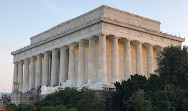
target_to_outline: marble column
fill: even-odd
[[[19,91],[21,91],[23,87],[23,61],[21,61],[23,60],[19,61],[18,68],[18,77],[19,87]]]
[[[38,54],[40,55],[37,55],[37,64],[35,76],[35,88],[37,88],[41,86],[42,84],[42,54]]]
[[[96,41],[94,37],[90,37],[92,38],[89,38],[89,50],[88,65],[88,84],[91,84],[96,82],[96,62],[94,58],[95,58],[95,47]]]
[[[44,64],[42,76],[42,86],[46,86],[49,85],[49,60],[50,52],[45,52],[44,55]]]
[[[150,44],[148,44],[147,51],[147,77],[151,76],[149,75],[153,73],[154,68],[153,55],[153,46]]]
[[[136,45],[136,73],[142,75],[143,73],[143,64],[142,51],[142,43],[138,42]]]
[[[54,49],[52,52],[52,65],[51,78],[51,86],[54,86],[58,85],[59,81],[59,58],[58,49]]]
[[[35,88],[35,57],[34,56],[30,58],[30,65],[29,78],[29,90],[32,90],[30,89]]]
[[[112,83],[116,83],[114,82],[119,81],[119,62],[118,47],[118,38],[116,37],[112,37],[111,44],[112,42],[111,51],[111,55],[112,53],[111,58],[111,67],[112,71],[111,69],[112,78],[111,76]]]
[[[125,75],[124,76],[126,81],[130,76],[131,74],[131,57],[130,44],[130,40],[126,39],[124,42],[124,73]]]
[[[69,61],[68,74],[68,81],[69,79],[72,83],[73,84],[74,84],[73,81],[74,83],[75,77],[75,46],[76,45],[72,44],[69,46]]]
[[[107,65],[106,60],[107,62],[106,57],[106,35],[99,35],[99,59],[98,57],[99,62],[98,69],[97,82],[100,83],[106,84],[107,82]]]
[[[67,69],[67,48],[69,48],[65,46],[61,48],[60,51],[60,70],[59,81],[59,85],[62,85],[64,81],[65,83],[68,77],[68,76],[67,72],[68,74]]]
[[[26,91],[30,90],[28,89],[29,87],[29,59],[28,58],[24,60],[24,74],[23,87],[24,90]]]
[[[85,45],[84,40],[82,40],[79,42],[79,46],[78,61],[78,86],[80,86],[84,85],[85,81]]]
[[[14,91],[14,82],[18,82],[18,62],[15,62],[14,65],[14,70],[13,79],[12,92]]]

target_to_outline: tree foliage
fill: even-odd
[[[66,88],[63,90],[61,90],[57,92],[51,94],[47,96],[41,101],[36,104],[39,108],[39,110],[50,106],[50,108],[54,108],[58,106],[56,105],[63,105],[68,109],[74,110],[75,109],[77,109],[79,111],[103,111],[104,109],[103,104],[98,98],[96,95],[96,92],[93,90],[89,90],[91,89],[84,88],[80,91],[75,88]],[[75,108],[73,109],[71,109],[71,108]]]
[[[188,47],[184,46],[182,50],[181,47],[175,47],[171,46],[171,47],[164,48],[164,51],[160,53],[157,59],[158,63],[158,69],[155,71],[160,74],[161,79],[164,83],[165,84],[174,84],[174,85],[182,87],[187,89],[188,87]]]
[[[75,88],[68,88],[68,87],[63,90],[60,90],[51,94],[47,95],[44,99],[35,104],[35,106],[23,104],[21,104],[17,106],[15,106],[15,104],[10,105],[11,111],[104,111],[104,107],[103,103],[99,100],[96,94],[96,91],[85,88],[83,88],[80,90],[79,90]]]
[[[171,46],[164,49],[164,51],[159,54],[157,59],[158,61],[158,68],[156,71],[157,74],[151,74],[149,78],[147,78],[144,76],[137,74],[131,76],[127,81],[117,82],[115,83],[116,89],[112,96],[113,105],[112,106],[113,111],[187,111],[188,109],[188,48],[184,46],[182,50],[180,47],[175,47]]]

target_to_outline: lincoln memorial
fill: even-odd
[[[30,45],[22,48],[11,53],[14,57],[13,61],[14,65],[14,69],[13,82],[19,82],[19,91],[23,92],[40,87],[42,87],[42,91],[47,91],[43,93],[53,92],[60,87],[62,88],[69,87],[76,87],[80,88],[85,87],[96,90],[109,90],[114,88],[113,82],[127,80],[132,74],[140,74],[149,77],[152,72],[153,74],[157,66],[156,58],[159,51],[166,47],[171,45],[176,46],[181,46],[185,39],[183,38],[160,32],[160,22],[130,13],[116,9],[104,5],[77,17],[62,23],[52,28],[30,38]]]

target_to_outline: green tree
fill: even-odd
[[[131,78],[126,81],[118,82],[115,83],[116,91],[113,93],[112,98],[113,110],[116,111],[123,111],[127,110],[131,111],[140,110],[140,111],[145,110],[144,108],[151,110],[149,106],[148,108],[146,107],[151,105],[144,105],[144,101],[149,104],[152,103],[152,110],[155,111],[186,111],[188,108],[188,75],[188,49],[185,45],[184,48],[183,48],[171,46],[164,49],[164,52],[161,52],[158,56],[158,69],[156,70],[157,74],[151,74],[149,78],[147,79],[143,76],[137,74],[130,77]],[[136,92],[138,89],[142,89],[145,93],[144,98],[142,93],[138,94]]]
[[[146,77],[141,75],[135,74],[136,75],[131,75],[131,76],[127,81],[117,82],[115,83],[116,91],[113,93],[112,98],[113,104],[112,104],[113,106],[112,107],[114,111],[125,111],[124,102],[124,100],[128,100],[132,95],[134,93],[140,89],[146,90],[150,88],[148,88],[148,83]]]
[[[99,100],[96,94],[96,91],[85,88],[81,89],[81,91],[80,91],[75,88],[65,88],[64,90],[60,90],[56,92],[46,96],[43,100],[37,103],[36,106],[39,106],[39,110],[42,109],[49,109],[51,108],[55,110],[54,108],[57,108],[58,105],[63,105],[68,109],[74,111],[76,109],[80,111],[103,111],[104,109],[103,103]]]
[[[34,109],[34,106],[33,105],[21,104],[20,104],[12,111],[34,111],[33,107]]]
[[[126,111],[151,111],[152,109],[152,105],[151,101],[146,99],[145,96],[145,92],[142,90],[138,90],[135,95],[134,93],[129,99],[124,101]]]
[[[165,83],[163,84],[172,84],[180,86],[186,89],[188,89],[188,49],[185,45],[182,50],[181,47],[177,47],[171,46],[170,47],[164,48],[164,51],[160,53],[157,59],[158,63],[158,69],[156,70],[160,75],[161,80]]]
[[[96,97],[96,91],[91,90],[86,88],[83,88],[80,93],[79,96],[79,98],[76,105],[76,108],[80,110],[78,111],[94,111],[92,110],[99,111],[104,111],[104,108],[102,103],[99,99],[99,98]]]

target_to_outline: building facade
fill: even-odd
[[[58,87],[76,87],[80,88],[86,86],[92,89],[101,90],[113,88],[113,84],[114,82],[128,79],[132,74],[138,74],[145,75],[147,78],[157,67],[156,59],[158,51],[165,47],[172,45],[177,46],[181,46],[185,39],[175,36],[160,32],[160,22],[146,18],[126,12],[103,5],[102,6],[80,16],[60,24],[48,30],[30,38],[31,42],[30,45],[10,53],[14,56],[13,64],[14,62],[14,69],[13,82],[19,82],[19,90],[23,92],[42,86],[46,86],[46,90],[54,89]]]

